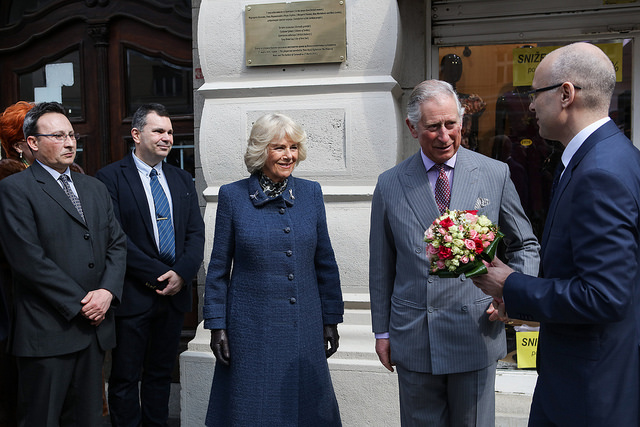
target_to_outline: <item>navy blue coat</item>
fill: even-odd
[[[340,417],[324,351],[323,325],[343,322],[343,304],[338,270],[328,233],[322,193],[319,183],[290,177],[285,193],[273,199],[268,199],[260,187],[257,175],[222,187],[219,193],[213,250],[207,274],[203,315],[206,329],[227,329],[230,349],[230,367],[216,364],[206,425],[235,426],[340,426]]]
[[[588,137],[567,166],[551,203],[543,234],[541,255],[543,279],[515,273],[509,276],[504,286],[504,297],[510,317],[541,321],[538,355],[539,376],[533,398],[530,425],[589,426],[639,426],[640,354],[639,350],[640,318],[640,153],[618,129],[613,121],[609,121]]]

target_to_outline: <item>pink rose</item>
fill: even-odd
[[[469,258],[467,256],[463,256],[460,260],[463,264],[467,264],[469,262]]]
[[[436,263],[436,265],[439,270],[443,270],[446,266],[444,261],[440,260],[439,259]]]
[[[444,241],[449,243],[453,241],[453,239],[451,235],[448,234],[444,236]]]
[[[432,244],[428,244],[427,247],[427,253],[430,255],[434,255],[438,253],[438,249],[435,248]]]
[[[470,239],[476,239],[478,235],[478,232],[475,230],[473,229],[469,231],[469,235]]]
[[[469,239],[465,239],[464,242],[466,248],[473,251],[476,249],[476,244],[474,240]]]

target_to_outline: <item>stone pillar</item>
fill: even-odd
[[[328,225],[339,266],[347,311],[344,324],[338,326],[341,338],[339,351],[329,361],[335,388],[345,425],[399,425],[396,378],[381,366],[374,352],[374,340],[371,331],[368,297],[368,246],[370,201],[379,173],[394,166],[399,158],[404,123],[399,102],[402,91],[394,76],[400,29],[397,0],[346,0],[347,59],[343,63],[245,67],[244,11],[247,4],[274,3],[279,1],[201,0],[197,21],[197,50],[204,80],[197,93],[203,100],[198,146],[204,183],[205,221],[207,228],[206,267],[212,245],[218,189],[221,185],[249,176],[242,160],[252,122],[266,112],[280,112],[288,115],[301,124],[308,134],[308,158],[294,171],[294,176],[320,181],[325,197]],[[187,352],[181,354],[182,426],[202,425],[212,377],[212,355],[208,347],[209,333],[200,327]]]

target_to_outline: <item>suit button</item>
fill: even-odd
[[[288,276],[288,280],[292,281],[294,278],[294,274],[289,274]]]
[[[461,309],[463,312],[467,312],[468,310],[468,306],[464,305],[466,306],[462,306]]]
[[[295,304],[297,301],[295,297],[291,297],[289,301],[291,305],[292,304]]]
[[[94,266],[94,263],[89,263],[88,266],[90,268],[94,268],[95,264]]]
[[[434,308],[432,307],[428,307],[428,311],[429,313],[433,313],[434,312]]]
[[[422,252],[421,248],[416,248],[415,251],[415,253],[420,254]]]
[[[85,233],[83,237],[85,240],[89,240],[90,236],[88,233],[86,235]]]
[[[290,227],[285,227],[283,231],[286,233],[290,233],[291,230]]]
[[[279,211],[280,214],[284,214],[285,212],[285,208],[280,208]]]
[[[428,280],[428,283],[433,283],[433,278],[430,277]]]
[[[285,252],[286,254],[286,256],[290,257],[292,256],[292,252],[293,251],[289,250]]]

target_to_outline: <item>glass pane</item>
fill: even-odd
[[[159,103],[165,105],[171,114],[193,114],[193,92],[191,74],[191,68],[173,64],[163,59],[145,55],[132,49],[126,49],[126,60],[127,80],[126,85],[127,107],[127,115],[131,117],[139,106],[146,103]]]
[[[61,102],[65,108],[70,119],[78,119],[83,117],[82,110],[80,62],[79,50],[75,50],[31,72],[24,73],[19,75],[19,92],[20,100],[33,102],[54,101]]]
[[[527,51],[536,52],[538,48],[562,46],[567,43],[539,43],[528,45],[493,45],[446,47],[439,49],[440,69],[440,78],[449,82],[455,86],[466,108],[463,130],[463,143],[466,147],[509,164],[511,175],[526,213],[531,221],[537,238],[541,238],[550,200],[550,191],[554,173],[564,148],[559,142],[546,140],[539,136],[534,113],[529,111],[529,101],[526,93],[530,88],[530,82],[521,73],[530,73],[529,80],[540,59],[530,55],[522,63],[520,54]],[[631,87],[632,39],[603,41],[593,40],[597,44],[617,44],[622,53],[615,60],[617,68],[621,70],[611,105],[610,115],[629,138],[631,129]],[[514,67],[514,51],[517,61]],[[528,60],[533,65],[525,65]]]

